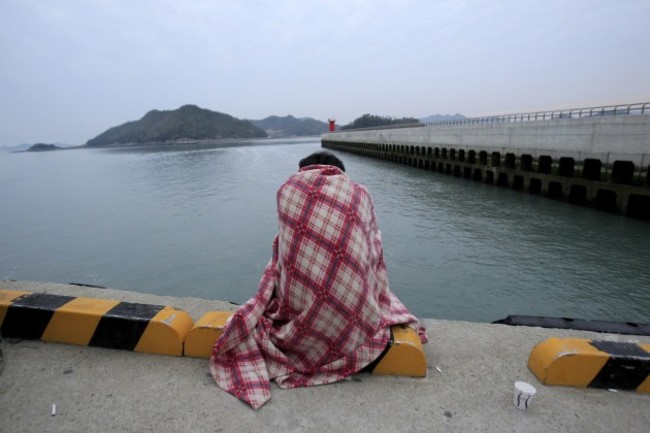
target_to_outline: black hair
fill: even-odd
[[[343,162],[337,157],[333,154],[329,152],[325,151],[320,151],[311,154],[303,159],[299,162],[299,167],[302,168],[311,165],[331,165],[339,168],[345,172],[345,168]]]

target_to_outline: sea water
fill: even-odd
[[[263,269],[270,257],[272,241],[277,229],[275,191],[296,170],[299,159],[320,148],[320,138],[243,141],[200,147],[175,146],[70,150],[0,154],[0,279],[82,283],[156,294],[226,300],[241,304],[254,294]],[[488,322],[513,314],[538,315],[624,321],[650,322],[650,223],[577,206],[537,196],[336,151],[345,163],[348,176],[370,188],[382,233],[391,289],[414,313],[420,317]]]

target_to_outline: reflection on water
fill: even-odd
[[[275,191],[296,168],[298,160],[321,146],[316,139],[295,140],[271,140],[189,148],[167,147],[155,148],[89,149],[61,152],[0,155],[0,197],[6,205],[0,215],[0,278],[89,283],[129,290],[243,302],[254,292],[271,250],[271,243],[276,230]],[[391,287],[415,314],[425,317],[479,321],[491,321],[512,314],[526,314],[650,322],[650,281],[649,258],[650,224],[525,194],[340,152],[350,176],[369,187],[373,196],[383,237]]]

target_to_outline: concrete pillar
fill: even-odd
[[[551,174],[552,166],[552,161],[551,157],[546,155],[543,155],[538,158],[538,173],[549,174]]]
[[[583,163],[583,169],[582,178],[585,179],[599,181],[601,177],[601,172],[602,164],[599,159],[585,159]]]
[[[566,177],[574,177],[574,173],[575,161],[573,158],[567,157],[561,157],[559,160],[559,175]]]
[[[499,167],[501,164],[501,156],[499,152],[492,152],[491,157],[491,166],[495,167]]]
[[[625,184],[627,185],[632,184],[634,173],[634,163],[630,161],[616,161],[613,163],[612,174],[612,181],[616,183]]]

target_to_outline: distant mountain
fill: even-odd
[[[195,105],[185,105],[177,109],[165,111],[154,110],[150,111],[140,120],[128,122],[109,129],[86,143],[87,146],[102,146],[134,143],[139,144],[169,142],[176,142],[217,139],[254,138],[266,137],[267,135],[263,130],[255,126],[248,121],[235,118],[230,115],[201,108]]]
[[[319,135],[328,131],[328,124],[311,118],[297,118],[291,115],[284,116],[286,117],[271,116],[261,120],[249,120],[256,126],[264,130],[271,137],[309,136]]]
[[[32,144],[25,143],[21,143],[23,144],[12,145],[8,145],[0,146],[0,151],[9,152],[15,152],[24,151],[28,149],[31,145]]]
[[[430,123],[446,121],[455,120],[459,120],[467,118],[459,112],[455,114],[437,114],[428,116],[424,118],[418,119],[423,123]]]

